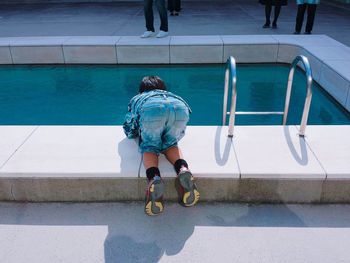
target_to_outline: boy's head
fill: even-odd
[[[139,93],[146,92],[144,91],[149,91],[157,89],[162,90],[166,90],[166,87],[164,81],[157,76],[147,76],[143,78],[140,84],[139,91]]]

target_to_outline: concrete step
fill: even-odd
[[[234,139],[227,138],[227,127],[215,126],[189,126],[185,137],[179,144],[183,151],[197,182],[202,201],[282,202],[305,203],[350,202],[350,136],[350,126],[307,126],[305,139],[300,137],[296,126],[236,126]],[[143,200],[146,185],[145,174],[137,148],[137,141],[126,139],[120,126],[0,126],[0,200],[9,201],[31,201],[35,202],[56,201],[110,201]],[[176,175],[171,165],[161,155],[160,162],[160,169],[166,185],[165,199],[174,201],[179,198],[175,188]]]

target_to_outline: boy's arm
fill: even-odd
[[[130,102],[128,106],[128,112],[126,113],[123,125],[123,129],[126,136],[130,139],[131,139],[135,138],[139,136],[139,132],[138,117],[133,111],[133,107],[134,97]]]

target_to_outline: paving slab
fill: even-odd
[[[0,64],[10,64],[14,63],[12,61],[11,53],[10,52],[10,48],[7,46],[1,46],[0,44]]]
[[[348,60],[341,59],[341,60],[330,59],[328,60],[324,60],[323,62],[330,67],[335,71],[341,76],[345,79],[347,79],[350,83],[350,69],[349,71],[350,65],[350,59]]]
[[[350,133],[350,126],[336,126],[330,125],[328,126],[322,126],[322,129],[318,126],[307,126],[307,132],[306,141],[309,146],[316,156],[321,163],[327,174],[327,180],[340,179],[350,179]]]
[[[276,40],[277,40],[279,44],[294,44],[302,47],[306,47],[311,48],[315,46],[316,47],[346,47],[345,45],[334,39],[326,35],[319,34],[311,35],[292,35],[288,34],[290,35],[273,35],[272,37]]]
[[[90,36],[81,36],[79,37],[71,37],[64,43],[63,47],[64,57],[65,63],[70,64],[76,63],[81,64],[117,64],[117,57],[115,45],[119,40],[121,38],[118,36],[106,36],[102,37]]]
[[[307,50],[318,58],[323,61],[332,59],[336,60],[340,60],[349,61],[350,59],[350,48],[346,47],[337,46],[333,47],[311,46],[313,47],[308,47]]]
[[[240,44],[228,45],[230,44],[224,46],[224,52],[223,61],[230,56],[234,56],[238,64],[239,63],[273,63],[277,62],[278,48],[278,44],[251,44],[253,45]]]
[[[38,127],[34,126],[1,126],[0,133],[0,171],[4,165],[8,160],[20,147],[28,138],[35,130]]]
[[[38,178],[42,177],[61,178],[71,177],[76,178],[82,177],[97,178],[108,178],[112,177],[137,178],[138,168],[141,158],[140,154],[137,151],[137,143],[133,140],[126,139],[121,128],[114,126],[40,126],[33,135],[16,153],[3,167],[1,177],[5,177],[9,175],[20,177],[28,177],[29,176]]]
[[[278,44],[279,42],[275,39],[273,35],[222,35],[221,37],[224,45],[244,44]]]
[[[349,82],[348,80],[344,78],[329,66],[325,64],[323,64],[321,70],[321,74],[319,80],[319,84],[323,87],[324,87],[326,91],[332,95],[339,103],[345,107],[348,93],[349,91]]]
[[[223,59],[223,44],[222,40],[220,36],[172,36],[170,43],[170,63],[222,63]]]
[[[160,38],[162,39],[152,38],[147,38],[145,39],[138,36],[127,36],[121,37],[116,45],[117,53],[117,59],[119,64],[169,64],[170,60],[170,53],[169,49],[170,37]]]
[[[26,141],[22,146],[2,168],[0,175],[0,197],[4,200],[29,201],[89,201],[140,200],[138,195],[139,189],[138,171],[141,157],[137,150],[137,143],[133,140],[127,140],[120,127],[104,126],[42,126],[37,129],[37,134]]]
[[[241,172],[241,179],[256,178],[264,178],[297,179],[301,180],[306,179],[311,179],[322,180],[327,177],[319,162],[302,137],[299,137],[297,129],[293,126],[257,126],[253,128],[250,126],[236,126],[233,139]]]

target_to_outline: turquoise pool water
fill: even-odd
[[[181,65],[153,66],[78,66],[0,66],[0,125],[107,125],[122,124],[129,100],[137,93],[140,80],[145,75],[158,75],[164,79],[169,90],[181,96],[188,101],[193,111],[190,125],[221,125],[224,76],[224,65],[187,66]],[[289,67],[282,65],[238,65],[237,106],[237,111],[283,111]],[[350,115],[316,84],[314,84],[312,101],[309,118],[309,124],[350,124]],[[306,92],[304,75],[298,70],[295,75],[294,84],[289,113],[288,124],[299,124],[301,116]],[[236,117],[237,125],[258,125],[281,124],[281,116],[241,116]]]

